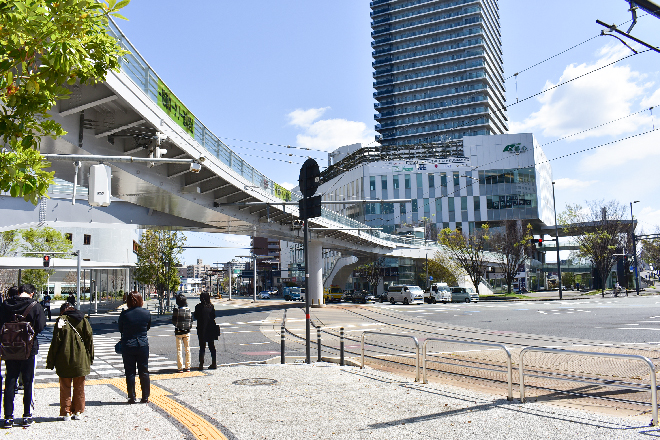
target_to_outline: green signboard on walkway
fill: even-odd
[[[181,127],[194,138],[194,117],[182,103],[178,99],[163,82],[159,78],[158,83],[158,105]]]

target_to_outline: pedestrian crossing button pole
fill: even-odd
[[[345,364],[345,360],[344,355],[345,357],[344,350],[344,329],[342,326],[340,329],[340,366],[344,366]]]
[[[320,362],[322,361],[322,356],[321,349],[322,351],[321,340],[321,327],[317,325],[317,361]]]
[[[285,328],[284,321],[281,326],[281,364],[285,364]]]

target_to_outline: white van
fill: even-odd
[[[432,283],[430,290],[424,300],[428,303],[434,304],[438,302],[446,303],[452,301],[451,291],[447,283]]]
[[[405,304],[424,304],[424,292],[420,287],[408,285],[393,285],[388,287],[388,297],[391,303],[394,304],[398,302]]]

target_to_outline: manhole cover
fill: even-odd
[[[233,384],[238,385],[256,386],[259,385],[272,385],[277,384],[277,380],[265,378],[250,378],[248,379],[243,379],[234,381]]]

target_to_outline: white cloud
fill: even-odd
[[[575,179],[569,178],[561,178],[555,180],[555,185],[557,190],[573,190],[582,189],[592,185],[598,181],[594,180],[588,181],[583,181]]]
[[[621,167],[628,162],[634,161],[637,168],[644,162],[654,156],[660,156],[660,149],[657,147],[660,143],[660,135],[659,124],[656,123],[656,131],[620,142],[618,142],[598,148],[594,153],[583,158],[581,162],[580,168],[585,171],[606,171],[615,174],[617,169],[621,170],[619,177],[623,177],[625,173],[632,177],[629,173],[636,171],[628,169],[625,170]],[[646,131],[652,128],[647,126]]]
[[[635,214],[635,217],[639,220],[641,228],[647,233],[652,233],[657,231],[660,226],[660,209],[654,209],[650,207],[644,207],[640,212]]]
[[[298,109],[288,114],[291,125],[304,129],[304,133],[297,135],[297,145],[300,147],[326,151],[331,151],[342,146],[357,143],[368,144],[374,140],[375,131],[368,129],[366,123],[341,119],[328,119],[318,120],[328,108],[321,108],[304,110]]]
[[[540,109],[521,122],[512,122],[510,126],[511,132],[528,132],[538,130],[546,137],[560,137],[575,133],[625,116],[638,110],[635,103],[653,83],[644,83],[645,75],[633,70],[623,61],[540,95],[538,101],[542,104]],[[600,58],[593,64],[568,65],[556,83],[547,80],[545,88],[549,89],[555,85],[579,76],[630,54],[630,50],[620,45],[605,45],[597,54]],[[642,113],[573,137],[569,140],[574,140],[607,135],[619,135],[639,130],[640,125],[650,125],[650,114]]]
[[[311,126],[313,122],[322,116],[329,107],[323,108],[314,108],[306,110],[297,109],[292,112],[288,114],[289,119],[289,124],[299,127],[307,128]]]
[[[287,182],[283,182],[279,184],[287,190],[290,190],[297,186],[299,184],[295,183],[295,184]]]

